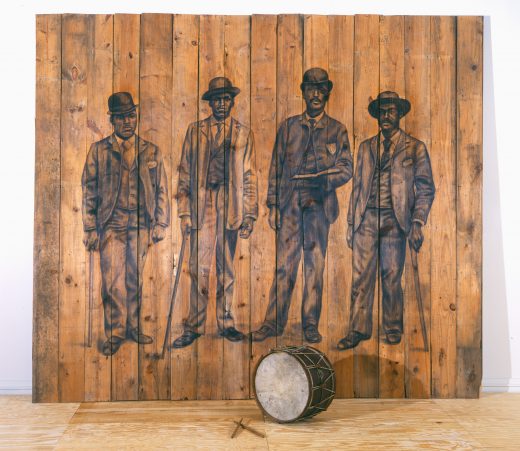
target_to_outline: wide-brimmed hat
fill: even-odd
[[[369,103],[368,110],[371,116],[375,118],[379,118],[379,110],[380,106],[392,103],[395,104],[402,116],[406,115],[411,109],[411,105],[409,101],[405,99],[399,97],[397,93],[390,91],[386,91],[380,93],[377,98]]]
[[[131,94],[127,92],[118,92],[111,95],[108,100],[108,106],[109,110],[107,113],[112,115],[117,114],[124,114],[129,113],[135,110],[138,106],[136,103],[135,105]]]
[[[233,98],[240,93],[240,88],[234,87],[229,79],[225,77],[215,77],[209,82],[209,86],[207,91],[202,95],[202,100],[209,100],[216,95],[227,93],[231,94]]]
[[[325,85],[330,92],[333,87],[333,82],[329,78],[327,71],[321,68],[316,67],[307,70],[303,76],[303,80],[300,86],[301,90],[303,91],[306,85]]]

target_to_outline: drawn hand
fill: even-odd
[[[90,251],[94,251],[98,250],[99,244],[99,239],[98,234],[96,230],[92,230],[84,233],[83,243],[89,252]]]
[[[155,225],[153,228],[152,233],[152,243],[156,243],[164,239],[165,235],[165,228],[159,225]]]
[[[347,231],[347,244],[350,249],[352,249],[353,245],[353,233],[352,226],[349,225]]]
[[[183,216],[181,219],[181,230],[183,237],[190,234],[192,226],[191,219],[189,216]]]
[[[278,209],[276,207],[272,207],[270,208],[269,217],[269,224],[272,229],[276,231],[280,229],[280,222]]]
[[[254,223],[252,218],[248,217],[246,217],[243,221],[240,227],[240,238],[245,239],[249,238],[249,237],[252,232]]]
[[[409,236],[409,239],[413,248],[418,253],[422,245],[424,238],[424,237],[421,224],[417,222],[413,222]]]

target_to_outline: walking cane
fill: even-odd
[[[409,241],[409,245],[411,257],[411,261],[413,269],[414,275],[414,282],[419,313],[420,319],[425,352],[429,352],[427,332],[425,320],[423,307],[422,296],[420,286],[419,271],[418,267],[417,252],[413,248],[411,241]]]
[[[90,250],[89,253],[89,296],[88,317],[87,346],[92,348],[92,320],[93,298],[93,277],[94,255],[94,251]]]
[[[169,335],[170,333],[173,310],[177,292],[181,274],[185,247],[188,235],[186,232],[183,237],[181,248],[179,255],[176,275],[173,289],[170,302],[169,311],[166,330],[161,354],[160,359],[164,359],[165,354],[168,342]]]

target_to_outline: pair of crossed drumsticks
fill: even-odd
[[[243,423],[243,418],[241,418],[238,422],[234,420],[233,421],[236,425],[235,429],[232,434],[230,438],[235,438],[238,434],[241,429],[244,429],[262,438],[265,438],[265,435],[248,425]]]

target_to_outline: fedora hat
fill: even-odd
[[[307,70],[303,76],[303,80],[300,86],[301,90],[303,91],[306,85],[326,85],[328,91],[332,91],[333,84],[328,75],[327,71],[321,68],[316,67]]]
[[[127,92],[118,92],[111,95],[108,100],[108,106],[109,110],[107,113],[112,115],[119,114],[125,114],[134,111],[138,106],[136,103],[135,105],[131,94]]]
[[[231,94],[233,98],[240,93],[240,88],[234,87],[229,79],[225,77],[215,77],[209,82],[209,86],[207,91],[202,95],[202,100],[209,100],[216,95],[227,93]]]
[[[392,103],[395,104],[402,116],[406,115],[411,109],[411,105],[409,101],[405,99],[399,97],[397,93],[390,91],[384,91],[378,95],[377,99],[373,100],[369,103],[368,110],[371,116],[375,118],[379,118],[379,111],[380,105],[384,105]]]

